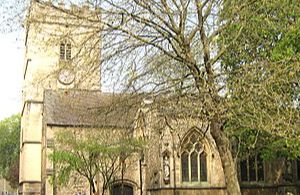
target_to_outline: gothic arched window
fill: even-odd
[[[207,155],[205,152],[204,147],[201,141],[201,137],[199,133],[197,131],[193,131],[185,138],[182,144],[181,149],[182,147],[181,154],[181,173],[182,181],[185,182],[203,182],[207,181]]]
[[[71,60],[71,43],[66,41],[62,42],[60,44],[60,59],[63,60]]]

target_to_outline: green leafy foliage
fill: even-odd
[[[5,119],[0,122],[0,174],[7,180],[8,180],[11,186],[16,188],[18,186],[19,172],[19,158],[20,136],[20,115],[14,115],[10,117]]]
[[[239,137],[241,148],[241,154],[249,152],[260,152],[265,159],[271,159],[275,157],[282,156],[290,158],[300,158],[299,138],[300,116],[299,102],[300,92],[299,88],[300,76],[300,49],[299,45],[300,41],[300,27],[299,23],[300,13],[300,5],[298,1],[290,0],[279,0],[277,1],[249,1],[249,5],[244,8],[243,12],[235,13],[234,11],[222,14],[224,18],[235,15],[235,21],[224,31],[220,37],[220,43],[228,43],[241,29],[241,34],[233,44],[229,46],[229,51],[222,58],[222,66],[227,73],[228,77],[227,82],[229,102],[228,122],[226,128],[232,135]],[[239,1],[225,1],[227,6],[237,3]]]
[[[297,34],[292,33],[288,35],[291,30],[300,31],[295,29],[299,22],[299,18],[300,8],[298,0],[282,0],[270,1],[258,0],[260,1],[246,0],[247,4],[241,12],[237,12],[238,6],[242,3],[237,0],[224,1],[228,11],[222,15],[222,20],[226,21],[229,18],[234,18],[233,22],[221,34],[219,40],[220,44],[227,44],[231,42],[232,38],[236,36],[241,29],[240,35],[235,42],[228,46],[228,52],[222,56],[222,62],[223,66],[231,69],[242,65],[260,61],[267,61],[271,58],[273,50],[284,39],[288,42],[286,37],[290,37]],[[295,45],[298,45],[297,42],[290,41]]]
[[[274,61],[291,60],[298,60],[299,62],[300,56],[300,19],[298,18],[294,25],[290,26],[286,33],[281,36],[283,36],[279,42],[277,44],[272,51],[271,55],[271,59]]]
[[[87,130],[82,129],[78,130],[67,130],[56,133],[55,143],[55,147],[53,152],[50,156],[55,166],[56,171],[54,179],[57,185],[66,185],[71,179],[73,174],[78,174],[86,178],[95,191],[94,181],[95,175],[101,175],[103,181],[106,189],[116,174],[118,174],[121,170],[120,162],[123,161],[135,153],[141,151],[144,144],[142,141],[129,137],[128,134],[123,134],[118,136],[117,132],[112,133],[110,130]]]
[[[237,130],[232,134],[232,138],[234,145],[234,152],[241,160],[249,155],[260,154],[264,160],[273,160],[279,157],[285,157],[291,159],[297,159],[300,155],[300,143],[297,138],[291,138],[281,137],[273,135],[269,132],[256,130],[246,129],[240,129],[242,130]]]
[[[231,89],[231,109],[229,115],[231,122],[235,128],[258,129],[271,132],[276,134],[279,136],[299,136],[298,130],[300,118],[300,112],[297,106],[297,97],[299,97],[299,91],[298,86],[300,70],[299,64],[289,63],[265,63],[254,65],[244,65],[243,70],[230,80],[228,84]]]

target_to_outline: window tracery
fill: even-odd
[[[182,182],[206,182],[207,180],[207,155],[205,151],[205,148],[202,142],[201,143],[201,138],[200,134],[196,131],[192,131],[184,140],[182,143],[181,158],[181,174]]]

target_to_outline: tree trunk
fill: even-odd
[[[89,179],[90,187],[90,193],[91,195],[95,194],[96,190],[94,183],[94,181],[92,178],[90,181]]]
[[[241,195],[241,193],[237,175],[236,166],[232,156],[229,139],[228,138],[223,131],[221,127],[223,125],[216,120],[217,121],[212,121],[211,125],[211,129],[210,129],[212,137],[213,137],[216,143],[221,160],[225,177],[225,181],[227,188],[227,194],[230,195]]]

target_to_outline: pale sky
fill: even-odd
[[[21,32],[16,32],[12,33],[5,33],[7,34],[0,33],[0,84],[1,95],[0,96],[0,120],[1,120],[14,114],[21,112],[21,93],[22,79],[24,52],[24,43],[22,39],[23,33]]]

